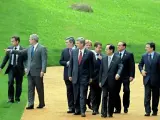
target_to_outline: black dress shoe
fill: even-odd
[[[96,115],[97,113],[98,112],[94,111],[93,110],[92,115]]]
[[[110,118],[114,116],[110,114],[107,116],[110,117]]]
[[[38,108],[36,109],[41,109],[46,106],[44,105],[40,105],[36,107]]]
[[[6,102],[8,103],[14,103],[14,100],[11,99]]]
[[[128,108],[124,108],[124,113],[128,113]]]
[[[82,112],[81,117],[86,117],[85,113],[83,113]]]
[[[147,113],[143,116],[150,116],[150,113]]]
[[[80,115],[82,113],[78,112],[75,112],[74,115]]]
[[[71,110],[67,111],[67,113],[74,113],[76,111],[73,109],[69,109]]]
[[[116,110],[115,109],[114,113],[118,114],[122,112],[120,110]]]
[[[102,118],[106,118],[107,116],[107,114],[102,114],[101,116]]]
[[[153,116],[157,116],[157,112],[153,112],[152,115]]]
[[[32,105],[25,108],[28,110],[33,109],[34,109],[34,105]]]

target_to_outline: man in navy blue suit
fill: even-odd
[[[160,53],[159,55],[156,51],[155,53],[155,43],[150,42],[152,43],[146,43],[146,53],[142,55],[141,61],[140,61],[139,65],[139,69],[143,77],[144,86],[145,90],[145,96],[144,100],[145,112],[146,112],[145,116],[150,116],[151,110],[150,102],[151,100],[151,94],[152,96],[152,112],[153,110],[152,116],[157,116],[159,100],[159,94],[160,78]]]
[[[96,49],[91,51],[94,53],[93,58],[94,69],[93,72],[93,76],[92,80],[90,84],[91,92],[91,100],[93,112],[92,115],[100,114],[99,113],[99,108],[101,100],[101,91],[102,91],[99,85],[99,74],[101,62],[103,56],[101,52],[102,50],[102,44],[99,42],[95,42],[94,46],[95,48]]]
[[[69,113],[74,113],[74,100],[73,87],[72,83],[69,79],[68,74],[68,70],[69,62],[72,50],[76,48],[75,43],[75,41],[73,37],[69,37],[67,38],[66,39],[66,44],[67,48],[66,48],[62,51],[61,56],[59,63],[63,66],[64,66],[64,73],[63,77],[66,85],[67,93],[67,98],[69,111],[66,112]]]

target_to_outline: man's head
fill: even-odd
[[[90,40],[85,40],[85,48],[90,49],[92,48],[92,41]]]
[[[84,48],[85,44],[85,39],[82,37],[78,37],[76,41],[76,44],[77,48],[82,49]]]
[[[147,53],[153,53],[151,52],[155,51],[156,48],[155,43],[151,42],[149,43],[147,43],[145,49]]]
[[[117,46],[117,50],[120,52],[126,49],[126,45],[127,46],[125,42],[119,42]]]
[[[20,37],[16,36],[12,36],[14,37],[11,37],[11,44],[14,46],[18,46],[20,42]]]
[[[94,47],[95,47],[95,51],[98,53],[101,53],[102,49],[102,43],[98,42],[95,42]]]
[[[68,37],[64,40],[66,40],[66,44],[67,48],[72,48],[75,44],[75,42],[74,37]]]
[[[34,44],[38,43],[39,38],[37,34],[31,34],[29,40],[29,41],[31,45],[36,45]]]
[[[111,44],[107,44],[106,47],[105,52],[106,50],[106,54],[110,56],[111,55],[113,54],[115,50],[115,46]]]

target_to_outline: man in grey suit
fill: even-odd
[[[72,81],[73,86],[74,96],[75,111],[74,115],[79,115],[81,112],[81,116],[83,117],[87,116],[85,115],[86,109],[86,103],[87,93],[89,82],[90,82],[92,78],[93,64],[93,53],[85,48],[85,39],[83,37],[79,37],[77,40],[77,45],[78,49],[72,50],[69,67],[68,74],[69,72],[69,80]]]
[[[106,52],[107,56],[103,58],[102,59],[100,70],[99,77],[99,83],[100,87],[102,87],[103,94],[102,99],[102,116],[100,116],[106,118],[108,113],[108,117],[113,117],[114,106],[115,102],[115,90],[116,80],[119,80],[123,67],[122,63],[121,65],[121,61],[120,57],[114,54],[115,48],[113,45],[109,44],[106,47]]]
[[[160,54],[156,52],[155,51],[155,43],[150,42],[152,43],[146,43],[146,53],[142,55],[141,61],[140,61],[139,65],[139,69],[143,77],[144,86],[145,90],[144,102],[145,110],[146,113],[145,116],[150,116],[151,110],[150,102],[151,100],[151,94],[152,96],[152,112],[153,110],[152,116],[157,116],[158,110],[159,98],[159,94],[160,78]]]
[[[26,72],[28,79],[28,107],[25,108],[28,109],[34,109],[34,103],[35,91],[35,87],[36,87],[39,99],[39,106],[36,108],[43,108],[45,106],[44,97],[44,91],[43,78],[45,71],[46,73],[47,59],[47,52],[46,48],[38,43],[39,38],[37,34],[33,34],[31,35],[30,36],[29,41],[31,45],[28,49],[22,50],[16,50],[6,49],[6,51],[17,54],[21,55],[26,55],[28,57],[27,60],[27,68]]]

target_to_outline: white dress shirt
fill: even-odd
[[[14,61],[14,54],[12,54],[12,56],[11,65],[15,64],[13,63]],[[16,50],[19,50],[20,48],[19,44],[18,46],[14,47],[13,48],[14,51],[16,47]],[[18,55],[17,53],[16,56],[16,64],[17,66]]]
[[[38,45],[38,44],[37,42],[34,46],[34,51],[35,51]]]
[[[120,54],[121,52],[121,57],[122,59],[125,51],[125,50],[122,51],[118,53]]]
[[[85,48],[84,48],[81,50],[79,48],[78,59],[80,55],[80,51],[82,52],[82,56],[83,58]]]

